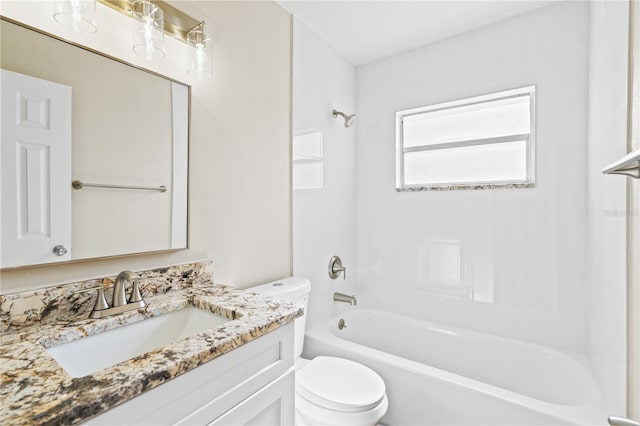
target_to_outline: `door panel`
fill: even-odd
[[[54,262],[71,259],[71,111],[72,93],[70,87],[1,69],[2,123],[0,161],[2,166],[1,203],[1,236],[0,267],[11,267],[29,264]],[[54,253],[55,246],[63,246],[66,250]]]

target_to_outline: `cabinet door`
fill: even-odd
[[[227,353],[113,408],[89,420],[86,424],[95,425],[189,425],[204,425],[233,410],[236,406],[294,369],[293,356],[294,323],[292,322]],[[293,387],[290,394],[293,399]]]
[[[0,262],[1,268],[71,260],[71,116],[72,88],[60,84],[5,70],[0,70],[2,91],[1,102],[2,121],[0,159],[2,172],[0,201],[1,209],[1,232],[2,236]],[[66,250],[54,251],[56,246],[63,246]]]
[[[267,426],[294,425],[294,399],[295,371],[291,371],[272,383],[266,386],[209,424],[210,425],[244,425]]]

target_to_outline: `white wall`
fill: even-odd
[[[2,293],[115,274],[124,269],[144,269],[210,258],[214,260],[216,281],[244,287],[291,274],[291,205],[289,152],[290,148],[291,81],[291,16],[273,2],[174,1],[175,6],[198,19],[205,20],[214,38],[214,78],[208,81],[193,81],[185,74],[191,49],[168,36],[165,40],[166,59],[157,63],[149,63],[131,53],[130,19],[99,4],[98,32],[92,36],[79,37],[60,28],[51,18],[51,2],[14,2],[2,1],[2,13],[6,15],[171,77],[192,84],[189,196],[190,249],[167,254],[157,254],[2,272]]]
[[[587,349],[586,306],[587,274],[587,193],[586,189],[589,8],[584,2],[565,2],[373,63],[358,68],[357,249],[358,295],[370,305],[377,305],[438,322],[580,351]],[[519,87],[536,84],[537,122],[537,181],[536,188],[397,193],[395,189],[394,138],[394,111]],[[454,296],[452,289],[438,287],[430,280],[429,257],[436,263],[441,249],[452,244],[460,244],[462,287],[467,294]]]
[[[601,173],[602,168],[626,154],[627,86],[628,2],[595,1],[591,3],[589,80],[588,197],[588,276],[589,282],[588,316],[589,336],[588,345],[597,375],[612,414],[625,416],[626,357],[626,242],[625,237],[627,209],[626,200],[626,178],[622,176],[608,176]]]
[[[303,24],[294,19],[293,68],[293,87],[294,99],[293,128],[294,134],[316,129],[323,133],[323,189],[296,189],[293,193],[293,274],[309,278],[312,283],[307,327],[312,326],[320,320],[325,319],[333,312],[347,307],[332,301],[332,296],[335,291],[352,294],[354,290],[356,257],[355,250],[355,175],[357,119],[349,128],[344,128],[344,120],[331,117],[332,108],[351,114],[356,111],[356,68],[338,54]],[[339,255],[347,269],[347,279],[330,280],[327,273],[329,258],[334,255]]]

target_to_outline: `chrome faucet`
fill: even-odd
[[[146,303],[142,298],[139,288],[139,283],[140,277],[132,271],[122,271],[117,277],[115,281],[112,302],[112,307],[107,302],[104,293],[104,287],[97,286],[77,291],[76,293],[86,292],[92,290],[97,290],[98,294],[95,304],[88,318],[100,318],[136,309],[145,307]],[[127,301],[125,288],[127,282],[132,283],[132,288],[129,299]]]
[[[336,292],[333,296],[333,300],[335,301],[348,303],[352,306],[358,305],[357,304],[356,297],[353,295],[350,296],[342,293]]]
[[[117,277],[114,284],[114,287],[112,303],[112,307],[117,307],[125,305],[131,302],[137,302],[142,300],[139,290],[138,284],[139,276],[131,271],[122,271]],[[132,288],[130,300],[127,303],[125,288],[127,282],[132,283]]]

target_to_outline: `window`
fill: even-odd
[[[403,190],[450,188],[459,189],[481,186],[529,186],[534,183],[534,101],[535,87],[524,88],[402,111],[396,113],[396,142],[397,146],[396,161],[396,189]]]

